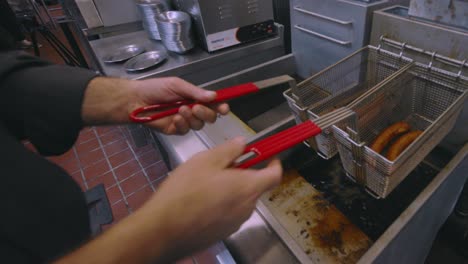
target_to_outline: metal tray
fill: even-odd
[[[135,72],[145,70],[155,66],[163,62],[167,59],[168,55],[167,52],[163,51],[150,51],[137,56],[130,60],[126,62],[124,66],[127,72]]]
[[[144,52],[145,52],[145,48],[141,46],[134,44],[133,45],[129,45],[118,48],[105,55],[102,59],[105,63],[113,63],[122,62],[132,58]]]

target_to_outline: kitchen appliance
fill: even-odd
[[[81,15],[86,23],[88,28],[109,27],[140,21],[134,0],[75,0],[76,3],[80,11]]]
[[[208,0],[173,0],[175,8],[191,14],[196,26],[197,35],[200,42],[205,49],[210,52],[274,35],[277,34],[274,24],[273,15],[273,6],[271,0],[241,0],[237,1],[221,0],[215,2]]]
[[[462,61],[468,59],[468,31],[462,28],[450,26],[433,21],[419,19],[409,16],[409,8],[401,6],[393,6],[375,12],[373,25],[371,35],[371,44],[377,46],[381,43],[382,36],[386,36],[398,42],[418,47],[423,50],[435,52],[433,56],[428,55],[421,56],[409,49],[405,49],[404,53],[416,56],[418,60],[426,64],[430,64],[432,56],[435,64],[439,59],[439,55],[444,55],[456,60]],[[463,145],[467,142],[468,128],[466,120],[468,120],[468,101],[467,101],[455,127],[445,139],[442,144],[446,148],[455,153]],[[461,70],[461,74],[468,75],[468,67],[461,68],[455,63],[449,63],[455,66],[448,70],[457,71]],[[392,50],[398,53],[402,47],[387,42],[386,49]],[[464,65],[468,65],[467,61]]]
[[[369,40],[372,23],[372,13],[376,10],[381,9],[394,4],[407,4],[409,0],[371,0],[367,1],[353,0],[290,0],[291,20],[292,49],[296,57],[298,68],[298,74],[303,78],[307,78],[342,59],[352,53],[369,44]]]
[[[359,99],[347,107],[357,113],[358,119],[356,128],[350,129],[345,125],[333,127],[333,132],[345,170],[350,177],[358,182],[365,184],[371,194],[377,197],[385,198],[434,148],[453,128],[458,117],[468,96],[468,77],[460,74],[458,69],[453,73],[434,66],[434,61],[428,65],[418,63],[389,78],[370,91],[368,95]],[[425,131],[417,139],[401,153],[396,160],[390,160],[368,147],[377,134],[390,125],[403,120],[409,124],[413,130]],[[403,49],[417,49],[411,46],[401,44]],[[464,62],[459,62],[460,69],[464,67]],[[391,41],[383,38],[382,41]]]
[[[468,1],[462,0],[440,0],[436,1],[416,0],[411,0],[409,8],[409,15],[415,17],[425,19],[429,21],[435,21],[435,22],[454,26],[462,28],[468,31]]]

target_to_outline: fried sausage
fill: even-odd
[[[420,136],[423,132],[424,131],[417,130],[416,131],[412,131],[408,133],[407,133],[396,140],[394,144],[389,148],[387,155],[387,159],[391,161],[394,161],[406,148]]]
[[[387,128],[382,132],[379,135],[370,146],[371,149],[378,153],[381,153],[389,142],[394,138],[397,136],[407,132],[410,130],[410,126],[408,123],[404,122],[398,122]]]

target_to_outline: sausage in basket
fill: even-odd
[[[391,161],[394,161],[406,148],[420,136],[423,132],[424,131],[417,130],[408,133],[400,137],[389,149],[387,155],[387,159]]]
[[[379,135],[370,146],[371,149],[378,153],[381,153],[389,142],[395,137],[407,132],[410,130],[410,126],[408,123],[404,122],[397,122],[384,130],[384,131],[379,134]]]

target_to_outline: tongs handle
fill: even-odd
[[[256,156],[241,163],[236,165],[236,167],[245,169],[251,167],[276,155],[300,143],[321,133],[322,129],[310,120],[302,123],[291,128],[287,129],[267,138],[254,143],[247,146],[244,151],[244,155],[250,153],[256,154]]]
[[[146,106],[136,109],[130,114],[130,118],[133,122],[138,123],[144,123],[149,122],[173,115],[178,113],[181,106],[186,106],[191,108],[197,104],[208,105],[219,103],[239,97],[252,93],[255,93],[259,91],[259,88],[253,83],[247,83],[231,87],[216,91],[216,99],[208,103],[198,103],[194,101],[190,100],[184,100],[168,103],[162,104],[158,104]],[[153,111],[162,111],[149,116],[139,116],[142,114]]]
[[[292,86],[295,86],[295,80],[289,76],[285,75],[257,82],[252,82],[238,85],[216,91],[216,99],[208,103],[202,103],[190,100],[184,100],[168,103],[145,106],[134,110],[129,116],[131,121],[137,123],[144,123],[149,122],[173,115],[178,113],[181,106],[186,106],[191,108],[197,104],[208,105],[216,104],[257,92],[261,89],[284,83],[288,83]],[[143,115],[154,111],[161,111],[151,115]]]
[[[323,115],[313,121],[309,120],[273,135],[257,142],[255,142],[247,146],[241,159],[252,153],[256,155],[252,158],[245,159],[234,165],[239,168],[248,168],[272,157],[308,139],[316,136],[322,133],[322,130],[346,120],[350,120],[353,124],[357,124],[355,112],[346,107],[343,107]]]

